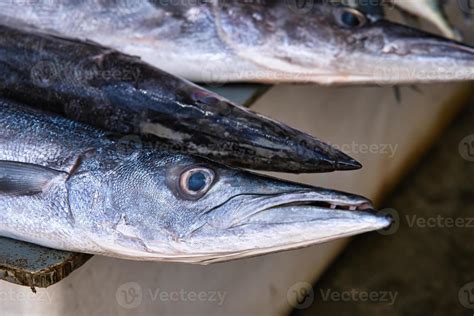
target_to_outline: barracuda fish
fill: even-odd
[[[329,1],[266,1],[225,0],[179,2],[172,1],[98,0],[75,1],[71,0],[39,0],[30,5],[9,1],[0,2],[0,14],[3,20],[15,19],[30,23],[40,29],[54,30],[68,36],[93,40],[132,55],[139,56],[149,63],[172,73],[194,81],[207,82],[229,82],[242,81],[265,82],[313,82],[323,84],[385,83],[393,84],[474,79],[474,49],[470,47],[405,26],[381,19],[374,21],[356,9],[333,4]]]
[[[40,112],[6,100],[0,100],[0,204],[0,235],[58,249],[139,260],[155,260],[196,263],[207,263],[240,258],[300,247],[390,226],[390,218],[373,213],[371,202],[362,197],[341,192],[282,181],[227,167],[187,155],[168,153],[146,143],[139,146],[118,140],[104,132],[80,123]]]
[[[309,135],[241,107],[209,91],[150,66],[137,58],[122,54],[114,50],[92,43],[63,38],[25,28],[16,28],[0,24],[0,95],[30,104],[100,128],[123,134],[139,134],[153,137],[168,149],[202,156],[231,166],[259,170],[294,172],[322,172],[357,169],[361,167],[358,162],[336,149]]]
[[[463,40],[460,33],[451,25],[447,18],[440,0],[393,0],[394,4],[403,10],[409,13],[427,20],[435,26],[440,30],[442,34],[448,38],[459,41]]]

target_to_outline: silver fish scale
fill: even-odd
[[[80,154],[92,148],[97,148],[102,144],[98,141],[104,134],[88,126],[70,121],[68,121],[68,126],[64,125],[64,120],[55,116],[48,116],[34,110],[28,110],[19,115],[18,109],[22,107],[13,103],[8,103],[4,101],[0,101],[0,105],[2,114],[0,118],[0,135],[1,143],[0,160],[9,160],[35,164],[62,171],[68,172]],[[84,137],[84,135],[90,135],[90,137]]]
[[[67,200],[67,194],[64,186],[55,186],[35,196],[1,196],[2,206],[2,210],[0,213],[0,231],[1,235],[13,238],[24,239],[26,235],[30,241],[42,240],[43,245],[50,246],[58,248],[58,242],[68,237],[74,236]],[[45,244],[47,240],[51,244]]]
[[[116,143],[104,138],[104,133],[82,124],[68,121],[58,117],[45,114],[8,101],[0,101],[0,160],[4,160],[29,163],[46,167],[65,172],[69,172],[76,162],[80,155],[93,149],[104,157],[109,153],[108,148]],[[0,235],[35,242],[39,240],[41,245],[72,250],[71,245],[81,248],[94,249],[94,245],[83,245],[87,241],[82,238],[81,232],[75,232],[76,227],[81,227],[82,223],[75,221],[83,219],[74,217],[68,201],[68,191],[66,185],[66,173],[64,178],[50,186],[42,193],[29,196],[17,196],[1,195],[2,210],[0,214]],[[121,158],[112,156],[101,163],[100,159],[85,160],[78,171],[102,167]],[[90,185],[80,187],[84,205],[91,205],[88,201],[89,196],[95,197],[92,189],[95,185],[89,181],[100,181],[93,177],[87,177]],[[68,245],[60,244],[68,239]],[[90,188],[92,192],[84,192]]]
[[[120,240],[123,235],[134,238],[133,231],[121,231],[117,226],[125,227],[130,223],[143,223],[152,216],[155,220],[163,222],[166,230],[182,225],[186,227],[192,224],[195,215],[184,210],[180,216],[169,216],[169,212],[181,212],[178,208],[163,197],[172,193],[162,189],[163,175],[159,176],[167,166],[177,163],[193,163],[194,159],[177,154],[171,154],[151,148],[147,143],[142,143],[139,150],[127,142],[128,138],[116,140],[107,137],[107,134],[88,126],[22,106],[13,102],[0,100],[0,160],[28,163],[57,170],[65,173],[48,185],[42,193],[23,196],[0,194],[0,202],[3,207],[0,213],[0,235],[27,241],[54,248],[74,251],[96,253],[107,253],[107,249],[98,246],[93,240],[100,235],[106,245],[108,240]],[[142,234],[153,239],[153,234],[144,229]],[[157,211],[156,201],[160,201],[160,206]],[[125,215],[122,210],[133,210]]]

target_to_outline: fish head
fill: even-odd
[[[403,25],[380,19],[373,21],[365,19],[364,25],[352,30],[345,30],[344,40],[347,48],[344,54],[345,60],[338,61],[340,72],[351,74],[348,78],[353,82],[391,84],[466,80],[474,78],[474,48],[467,45]],[[341,9],[339,10],[354,10],[354,9]]]
[[[464,80],[474,78],[474,48],[461,43],[417,29],[380,18],[374,19],[357,9],[344,6],[323,5],[320,11],[325,21],[326,34],[330,34],[332,38],[318,38],[327,42],[335,54],[331,59],[335,77],[328,79],[339,83],[365,83],[392,84]]]
[[[365,71],[366,75],[373,77],[375,82],[395,84],[402,83],[433,82],[469,80],[474,79],[474,48],[462,43],[403,25],[381,19],[374,22],[369,22],[367,26],[362,27],[359,34],[354,33],[352,39],[359,44],[355,46],[360,48],[353,58],[363,65],[367,65],[369,71]]]
[[[363,232],[384,228],[390,224],[390,219],[373,213],[371,202],[360,196],[283,181],[215,164],[208,161],[179,155],[166,158],[150,155],[123,165],[102,182],[106,183],[107,197],[100,218],[94,217],[94,232],[90,238],[108,255],[141,260],[154,260],[197,263],[207,263],[240,258],[301,247]]]
[[[256,3],[246,4],[239,0],[232,1],[224,1],[218,10],[218,23],[221,37],[239,56],[260,66],[259,70],[267,69],[268,81],[284,81],[317,82],[326,84],[381,83],[404,83],[463,80],[474,78],[474,48],[445,38],[367,14],[355,8],[324,1],[305,1],[300,7],[296,5],[299,1],[275,1],[268,5]]]

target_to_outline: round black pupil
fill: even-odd
[[[360,25],[360,21],[358,17],[354,14],[346,11],[342,13],[341,20],[344,24],[344,25],[353,27],[358,26]]]
[[[190,191],[197,192],[201,190],[205,187],[206,183],[206,178],[203,172],[196,172],[189,177],[188,182],[188,188]]]

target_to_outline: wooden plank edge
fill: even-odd
[[[29,271],[8,265],[0,265],[0,273],[4,273],[2,277],[5,281],[25,286],[30,286],[35,293],[35,287],[42,288],[46,288],[64,279],[90,259],[93,255],[77,253],[71,253],[71,256],[66,260],[60,263],[38,271]]]

